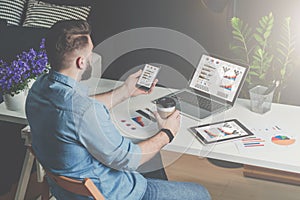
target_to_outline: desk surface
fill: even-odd
[[[300,150],[299,134],[300,124],[298,118],[300,115],[300,107],[280,104],[272,104],[271,111],[262,115],[250,111],[250,100],[238,99],[233,108],[225,112],[215,115],[204,120],[198,121],[183,116],[181,127],[179,132],[171,144],[168,145],[163,149],[177,152],[229,161],[281,170],[292,172],[300,173],[300,157],[296,155]],[[233,118],[237,119],[250,129],[254,128],[259,129],[269,128],[276,125],[282,129],[282,134],[290,134],[296,139],[295,143],[289,146],[284,146],[274,145],[270,147],[255,148],[246,150],[242,150],[235,144],[239,141],[231,142],[226,142],[207,146],[201,144],[187,129],[192,126],[220,121]],[[119,121],[118,116],[125,116],[134,111],[146,107],[153,108],[152,100],[170,92],[172,90],[157,87],[152,94],[132,98],[118,105],[111,111],[111,115],[117,126],[125,136],[132,137],[132,134],[128,134],[128,131],[124,131],[119,125]],[[27,123],[26,117],[24,112],[20,112],[8,111],[3,103],[0,106],[0,120],[8,121],[18,123]],[[92,79],[84,83],[90,86],[90,94],[106,91],[119,84],[114,81]],[[148,134],[141,137],[150,137],[153,133]],[[272,133],[269,138],[271,140]]]

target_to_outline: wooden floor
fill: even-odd
[[[236,168],[234,169],[219,167],[212,164],[206,159],[188,155],[184,155],[177,159],[180,155],[168,152],[163,152],[163,160],[168,163],[172,162],[172,164],[166,167],[166,170],[169,180],[182,181],[189,181],[198,183],[204,185],[209,191],[213,200],[300,200],[300,186],[286,184],[244,177],[242,173],[242,168]]]
[[[219,167],[212,164],[206,159],[188,155],[181,155],[164,151],[162,154],[164,162],[166,165],[166,171],[169,179],[176,181],[184,181],[195,182],[204,185],[210,192],[213,200],[300,200],[300,187],[292,185],[243,177],[242,168],[238,168],[232,169]],[[25,200],[34,200],[41,188],[41,184],[36,183],[36,173],[33,173],[31,177]],[[12,187],[10,192],[3,196],[0,196],[0,200],[13,200],[16,189],[17,182]]]

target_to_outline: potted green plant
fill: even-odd
[[[258,85],[262,85],[269,86],[275,82],[278,84],[278,88],[274,95],[274,102],[280,102],[282,89],[286,87],[287,78],[291,73],[293,65],[293,54],[295,50],[295,39],[291,29],[291,18],[289,17],[285,18],[281,28],[280,37],[277,41],[271,37],[274,25],[274,17],[272,13],[268,15],[262,17],[259,21],[259,25],[253,30],[248,24],[243,22],[240,18],[234,16],[231,20],[231,24],[233,29],[232,32],[234,43],[230,45],[230,49],[238,55],[239,61],[249,66],[249,71],[245,86],[249,88]],[[244,91],[244,96],[247,96],[247,92]]]
[[[0,92],[2,93],[4,101],[8,110],[20,110],[24,108],[25,96],[25,90],[29,88],[30,82],[35,79],[40,75],[48,71],[48,61],[44,45],[45,39],[41,39],[40,48],[38,51],[31,49],[29,51],[25,51],[18,55],[17,55],[15,60],[10,63],[0,60]]]

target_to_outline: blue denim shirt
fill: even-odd
[[[87,93],[88,89],[73,79],[52,70],[50,73],[42,76],[36,81],[29,92],[26,102],[26,115],[31,128],[32,138],[32,145],[38,159],[45,168],[53,173],[77,179],[81,179],[87,177],[91,178],[106,198],[111,199],[141,199],[145,192],[147,183],[145,178],[140,173],[133,171],[138,167],[141,156],[141,149],[130,140],[121,136],[119,132],[111,121],[109,112],[105,105],[92,98],[89,98]],[[63,199],[67,199],[68,194],[54,184],[50,183],[54,189],[54,193],[63,196]]]

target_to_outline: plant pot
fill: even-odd
[[[36,80],[34,79],[30,79],[28,83],[28,85],[26,89],[25,90],[25,96],[27,96],[30,89]]]
[[[24,111],[25,109],[25,93],[24,91],[20,92],[20,93],[13,96],[9,94],[7,94],[3,95],[3,99],[7,109],[13,111]]]

